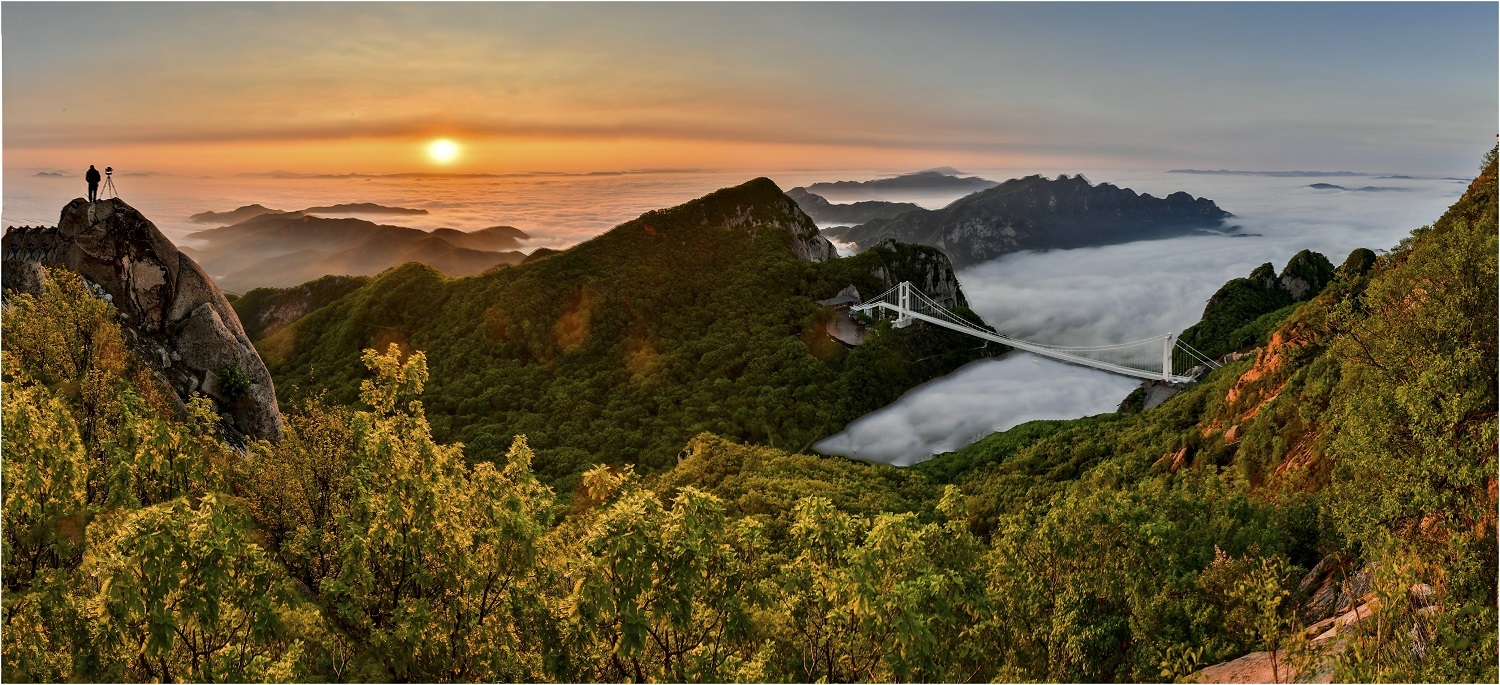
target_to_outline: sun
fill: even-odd
[[[427,145],[427,153],[431,160],[439,164],[447,164],[455,160],[459,155],[461,150],[458,144],[448,139],[439,139],[433,141]]]

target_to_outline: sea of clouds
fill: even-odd
[[[1001,332],[1022,339],[1052,344],[1085,345],[1132,341],[1181,330],[1197,322],[1208,299],[1225,281],[1247,274],[1260,263],[1271,262],[1278,271],[1302,248],[1321,252],[1337,266],[1353,248],[1390,249],[1417,227],[1431,223],[1465,190],[1466,182],[1434,179],[1339,179],[1339,185],[1396,187],[1400,190],[1380,192],[1317,190],[1306,186],[1327,179],[1193,174],[1096,172],[1085,174],[1094,183],[1106,181],[1161,197],[1177,190],[1212,199],[1229,212],[1243,237],[1201,235],[1084,249],[1016,253],[960,271],[958,277],[974,309]],[[893,404],[864,417],[815,446],[821,452],[901,465],[918,462],[1030,420],[1076,418],[1114,410],[1137,381],[1015,352],[1003,358],[975,362],[956,373],[914,389]]]

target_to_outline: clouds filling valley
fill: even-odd
[[[1015,253],[959,272],[960,281],[974,309],[1003,334],[1030,341],[1063,345],[1095,345],[1133,341],[1181,330],[1197,322],[1209,297],[1224,283],[1270,261],[1279,273],[1291,256],[1304,248],[1322,252],[1337,266],[1356,247],[1388,251],[1415,228],[1433,222],[1465,189],[1464,181],[1415,179],[1399,181],[1406,193],[1328,193],[1308,188],[1305,178],[1110,173],[1086,174],[1093,182],[1106,181],[1161,197],[1178,190],[1209,198],[1236,215],[1229,222],[1242,227],[1238,237],[1203,235],[1083,249]],[[954,374],[913,389],[894,404],[854,422],[845,431],[817,444],[819,451],[896,464],[912,464],[1030,420],[1074,418],[1112,411],[1137,382],[1131,379],[1014,352],[1004,358],[979,361]],[[1006,178],[1002,171],[987,177]]]

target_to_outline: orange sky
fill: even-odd
[[[189,175],[288,171],[298,173],[519,173],[537,171],[586,172],[600,170],[628,170],[648,168],[746,170],[801,168],[887,168],[899,170],[947,166],[1001,165],[1020,167],[1065,164],[1072,157],[980,154],[957,151],[908,150],[869,147],[637,138],[511,138],[441,134],[407,137],[318,141],[277,141],[56,146],[7,149],[6,164],[12,167],[71,170],[93,164],[110,164],[118,169]],[[427,145],[440,138],[456,142],[461,154],[450,163],[437,163],[427,154]]]
[[[281,3],[8,3],[4,4],[4,151],[7,170],[70,170],[101,161],[122,170],[199,174],[283,171],[329,173],[586,171],[674,167],[730,169],[1087,166],[1367,169],[1457,173],[1470,165],[1476,138],[1492,136],[1496,90],[1494,5],[1316,5],[991,4]],[[424,145],[441,135],[461,143],[463,155],[441,168],[424,155]]]

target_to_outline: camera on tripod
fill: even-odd
[[[112,167],[107,166],[105,170],[105,178],[104,183],[100,191],[100,197],[104,197],[105,192],[114,197],[118,197],[118,193],[112,179]]]

